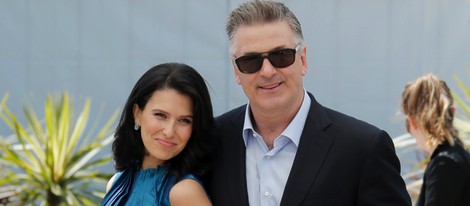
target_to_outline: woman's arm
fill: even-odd
[[[106,191],[106,193],[108,193],[112,186],[114,182],[115,176],[116,178],[117,173],[111,177],[107,184]]]
[[[210,206],[212,205],[207,194],[202,186],[196,181],[192,179],[186,179],[179,182],[173,186],[171,190],[169,196],[171,206],[186,206],[190,205],[205,206]]]

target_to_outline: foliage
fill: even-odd
[[[399,157],[403,168],[409,168],[409,170],[403,172],[402,176],[407,184],[407,189],[413,200],[417,200],[422,183],[423,174],[429,160],[424,154],[416,143],[415,139],[410,134],[405,134],[393,139]],[[456,114],[454,120],[454,126],[459,130],[459,135],[465,143],[466,147],[470,149],[470,88],[463,83],[458,76],[454,75],[453,77],[465,95],[465,99],[459,96],[454,91],[452,94],[454,98],[456,106]]]
[[[454,98],[457,105],[457,116],[454,121],[455,128],[456,127],[459,131],[459,135],[463,138],[466,143],[467,147],[470,147],[470,87],[467,87],[459,77],[455,75],[453,75],[453,76],[460,88],[464,94],[465,98],[460,97],[455,93],[453,93]],[[469,73],[469,79],[470,77],[470,71]]]
[[[85,138],[85,131],[89,117],[91,101],[88,97],[85,101],[83,108],[76,118],[74,117],[72,104],[69,99],[69,95],[65,92],[58,98],[48,94],[44,107],[44,119],[40,120],[31,105],[22,107],[27,124],[23,126],[19,121],[17,115],[13,114],[6,104],[8,93],[4,96],[0,104],[0,117],[13,132],[13,143],[5,138],[0,138],[0,168],[4,170],[0,176],[0,186],[15,186],[19,198],[22,204],[29,205],[93,205],[100,201],[103,195],[98,192],[103,190],[102,186],[112,175],[97,171],[97,167],[110,162],[110,156],[98,157],[100,150],[112,141],[112,128],[117,116],[117,110],[95,135],[91,130]]]
[[[417,200],[420,190],[422,182],[423,173],[427,163],[428,159],[426,159],[418,145],[417,145],[415,140],[410,134],[406,133],[406,134],[400,136],[393,139],[397,152],[397,154],[400,159],[401,164],[402,168],[407,168],[408,170],[402,170],[402,176],[405,181],[407,189],[413,201]]]

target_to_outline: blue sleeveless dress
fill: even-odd
[[[115,205],[124,206],[131,206],[135,205],[144,206],[150,205],[155,206],[155,205],[162,206],[170,206],[169,197],[169,193],[172,187],[176,184],[175,177],[162,166],[158,166],[157,168],[151,168],[143,170],[139,170],[131,168],[121,172],[118,172],[111,188],[102,201],[100,206],[117,206]],[[193,179],[200,184],[202,183],[197,177],[192,174],[188,174],[179,180],[180,181],[187,179]]]

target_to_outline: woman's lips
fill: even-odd
[[[167,147],[171,147],[176,145],[177,144],[169,141],[168,141],[160,139],[156,139],[160,144]]]

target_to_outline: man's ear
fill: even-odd
[[[305,76],[307,73],[307,64],[308,66],[306,53],[307,51],[307,46],[303,46],[302,51],[301,49],[301,53],[300,57],[301,55],[302,69],[302,76]]]
[[[232,59],[232,64],[235,77],[236,83],[240,85],[241,85],[241,83],[239,75],[239,71],[237,66],[233,60]]]

